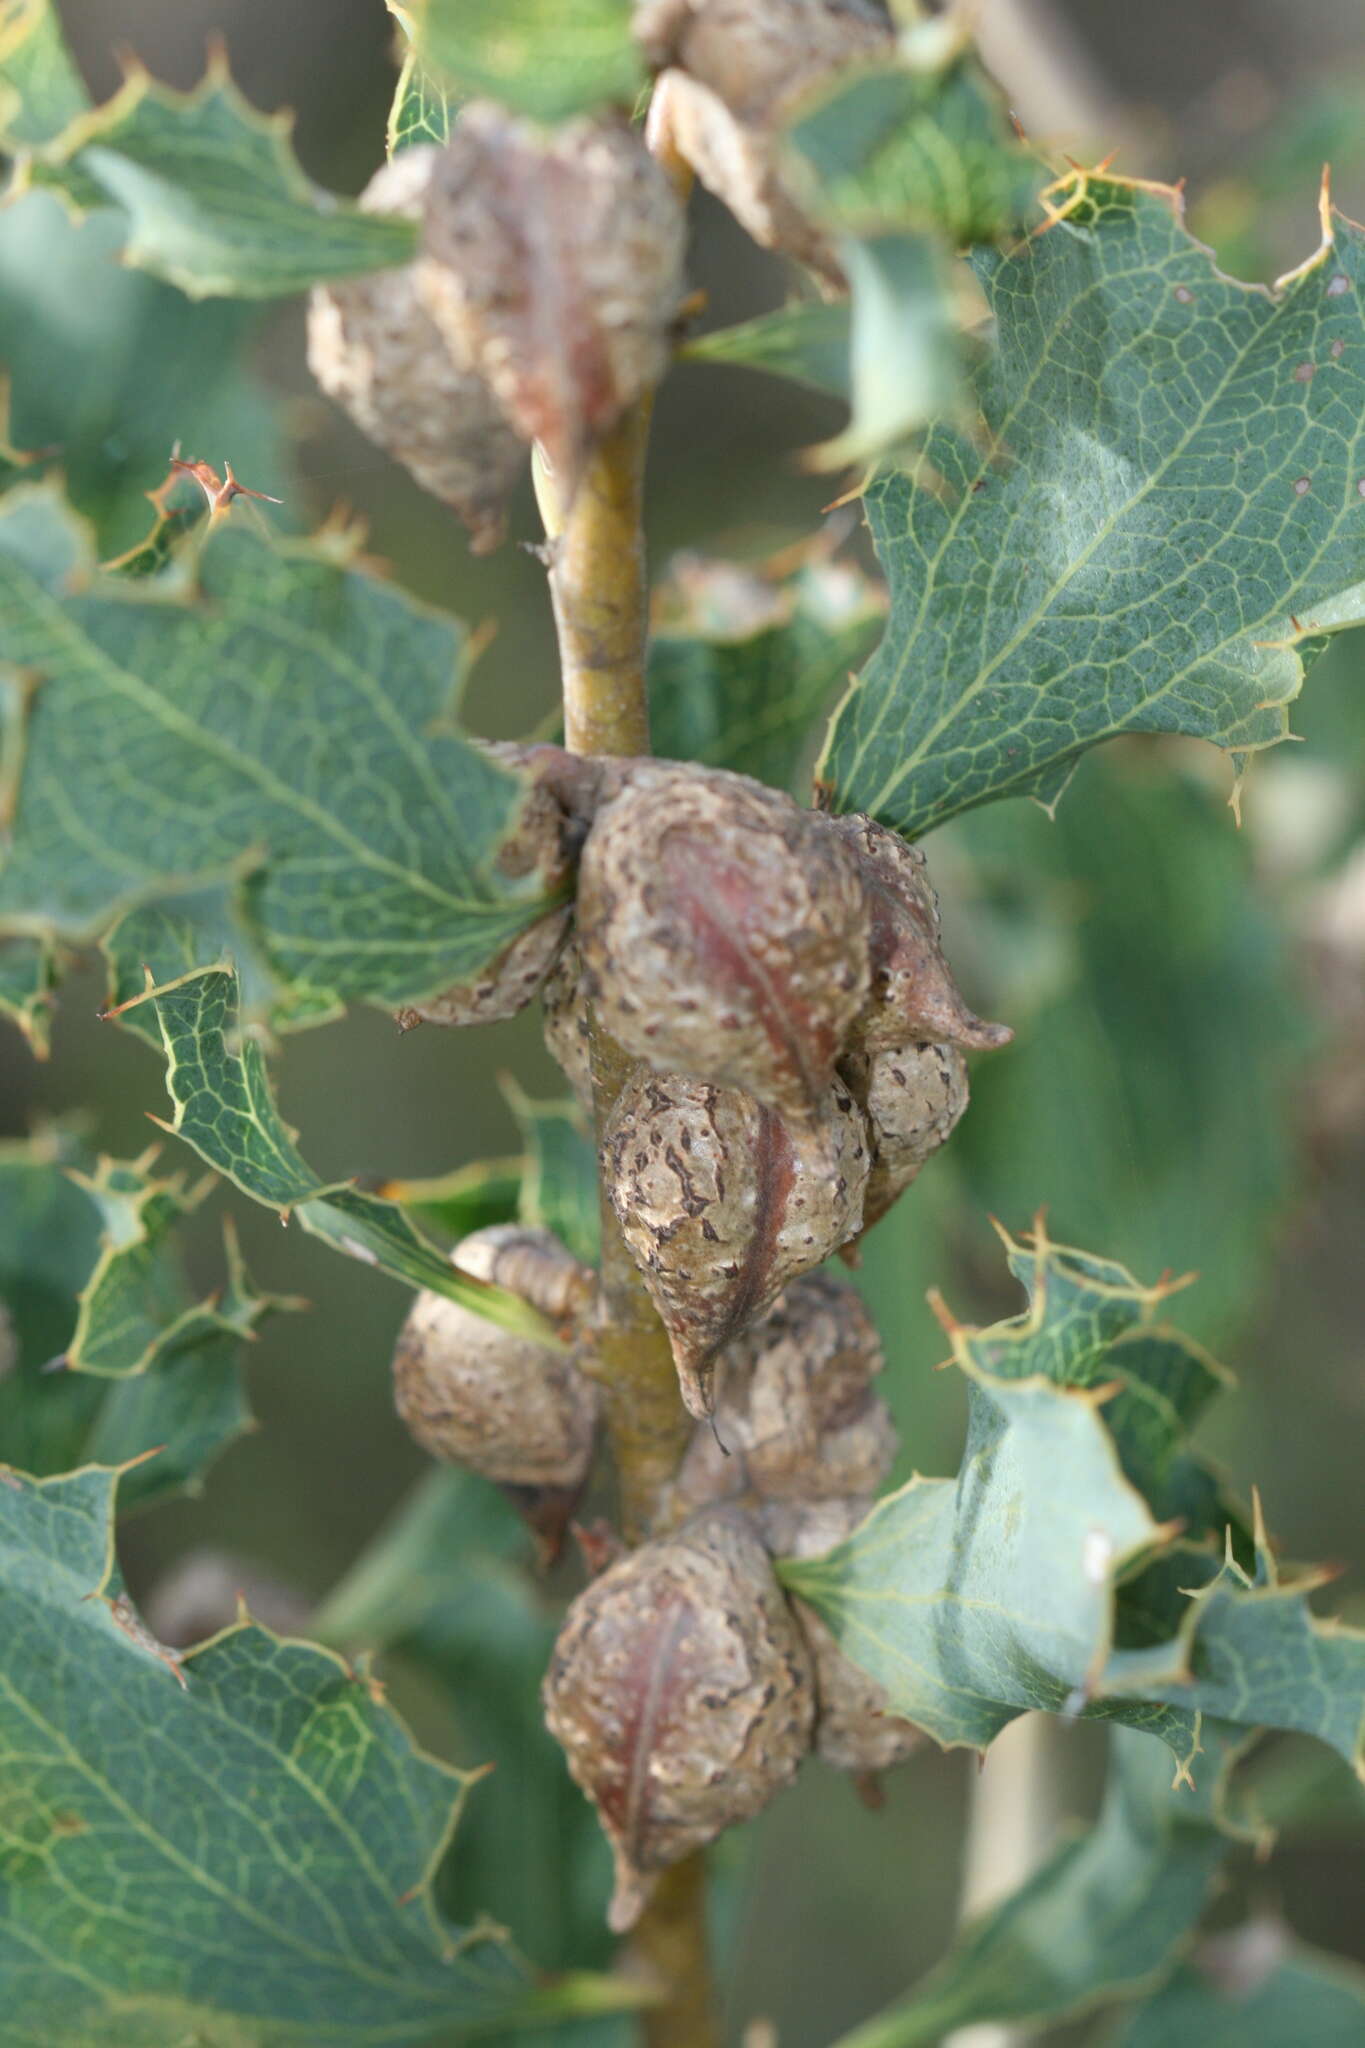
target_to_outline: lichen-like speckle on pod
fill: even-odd
[[[948,1138],[968,1106],[969,1092],[966,1062],[957,1047],[944,1044],[913,1044],[889,1047],[870,1055],[851,1053],[841,1063],[840,1072],[866,1115],[872,1158],[864,1205],[864,1229],[871,1228],[914,1180],[927,1160]]]
[[[314,288],[308,314],[308,364],[321,389],[342,406],[365,435],[403,464],[423,488],[451,506],[470,529],[474,552],[487,552],[504,537],[503,504],[527,457],[490,388],[465,351],[452,348],[423,308],[418,263]],[[359,203],[367,211],[419,218],[439,150],[419,145],[402,152],[373,177]]]
[[[541,988],[544,1039],[548,1051],[565,1076],[578,1103],[591,1125],[594,1119],[594,1094],[591,1063],[591,1027],[588,1001],[582,985],[582,965],[576,942],[571,936]]]
[[[881,1341],[860,1296],[823,1273],[811,1273],[785,1289],[767,1315],[724,1348],[717,1361],[715,1429],[699,1422],[671,1492],[671,1507],[678,1516],[722,1498],[811,1500],[876,1492],[893,1464],[899,1441],[889,1411],[872,1387],[885,1362]]]
[[[434,1455],[509,1486],[571,1488],[583,1483],[591,1459],[598,1406],[598,1393],[568,1353],[505,1329],[440,1294],[420,1291],[400,1332],[393,1360],[396,1408],[416,1441]],[[588,1300],[593,1279],[550,1234],[515,1227],[477,1233],[456,1249],[452,1261],[472,1277],[506,1285],[549,1313]]]
[[[697,1517],[674,1533],[646,1544],[591,1583],[570,1606],[552,1656],[543,1691],[548,1727],[564,1748],[571,1773],[596,1806],[614,1854],[616,1882],[608,1920],[618,1933],[634,1925],[660,1872],[758,1812],[792,1778],[809,1747],[814,1706],[809,1652],[774,1576],[768,1552],[745,1516],[722,1508]]]
[[[711,1414],[716,1353],[763,1314],[785,1287],[820,1264],[860,1229],[869,1161],[865,1122],[850,1093],[838,1085],[824,1091],[813,1115],[790,1121],[743,1092],[673,1076],[639,1075],[622,1091],[602,1135],[602,1175],[626,1243],[668,1332],[684,1401],[694,1416]]]
[[[909,1722],[888,1712],[886,1690],[845,1656],[832,1633],[804,1602],[792,1600],[792,1607],[812,1655],[816,1692],[815,1751],[830,1766],[861,1776],[889,1769],[925,1743],[924,1734]],[[845,1539],[864,1520],[874,1504],[871,1496],[766,1503],[757,1510],[756,1522],[773,1557],[809,1558],[823,1553]]]
[[[587,985],[599,1022],[621,1045],[661,1073],[680,1074],[742,1090],[789,1117],[806,1112],[828,1086],[843,1044],[864,1005],[869,983],[867,904],[856,859],[823,817],[749,778],[722,771],[663,763],[632,765],[620,793],[603,804],[589,833],[580,866],[577,924]]]

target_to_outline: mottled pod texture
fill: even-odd
[[[717,1363],[715,1428],[699,1423],[674,1485],[671,1507],[679,1517],[723,1498],[812,1500],[875,1493],[889,1473],[899,1442],[889,1411],[871,1384],[885,1364],[881,1342],[860,1296],[823,1273],[812,1273],[788,1286],[765,1317],[725,1347]]]
[[[841,1064],[840,1072],[867,1120],[872,1163],[864,1199],[864,1229],[869,1229],[886,1213],[935,1151],[945,1142],[967,1108],[969,1093],[966,1062],[955,1046],[931,1043],[894,1046],[872,1054],[850,1053]]]
[[[417,1297],[400,1333],[393,1363],[397,1410],[418,1443],[438,1458],[467,1467],[500,1484],[524,1488],[574,1488],[582,1485],[591,1460],[598,1405],[596,1390],[575,1365],[572,1355],[503,1329],[444,1297],[424,1289]],[[453,1262],[473,1277],[509,1286],[550,1314],[554,1302],[570,1315],[591,1296],[592,1279],[548,1233],[518,1229],[511,1235],[482,1231],[456,1248]]]
[[[671,140],[704,185],[726,204],[754,241],[806,263],[833,286],[843,283],[833,241],[805,212],[783,174],[780,148],[782,127],[802,96],[846,67],[887,56],[893,47],[889,22],[876,7],[815,0],[640,0],[634,15],[636,36],[649,60],[664,71],[658,87]]]
[[[588,448],[631,406],[657,385],[667,368],[684,282],[685,226],[683,210],[668,178],[624,119],[578,119],[550,133],[481,101],[464,108],[427,189],[421,285],[425,306],[452,348],[477,365],[521,439],[539,442],[565,499],[572,496]]]
[[[616,1883],[608,1920],[618,1933],[635,1924],[658,1873],[759,1811],[792,1778],[809,1747],[814,1706],[809,1654],[756,1531],[738,1511],[723,1509],[699,1516],[679,1531],[646,1544],[591,1583],[570,1606],[543,1685],[547,1725],[565,1750],[571,1774],[596,1805],[615,1857]]]
[[[739,1091],[673,1076],[638,1075],[620,1094],[602,1135],[602,1177],[627,1244],[668,1333],[685,1404],[695,1417],[711,1414],[716,1354],[764,1312],[789,1283],[819,1265],[860,1229],[869,1161],[864,1121],[850,1093],[837,1085],[825,1091],[813,1114],[793,1123]]]
[[[475,370],[467,354],[452,348],[425,311],[419,285],[421,262],[313,289],[308,314],[308,363],[320,387],[343,408],[369,438],[404,465],[422,487],[452,507],[469,528],[474,552],[487,552],[504,537],[503,503],[525,459],[525,452],[483,377]],[[426,146],[407,149],[376,173],[359,202],[365,210],[418,218],[439,151]]]
[[[589,835],[580,867],[577,922],[586,989],[600,1023],[621,1045],[657,1070],[743,1090],[789,1118],[804,1115],[828,1089],[838,1057],[866,1001],[870,975],[867,902],[857,860],[826,819],[755,781],[727,772],[665,763],[635,766],[620,793],[603,804]]]
[[[583,988],[581,959],[575,939],[569,939],[541,990],[544,1041],[551,1057],[560,1068],[590,1125],[594,1122],[594,1094],[591,1063],[591,1021],[588,1001]]]
[[[862,1777],[896,1765],[925,1741],[922,1733],[909,1722],[888,1712],[885,1690],[848,1659],[827,1627],[802,1601],[791,1603],[811,1654],[816,1687],[815,1751],[828,1765]],[[873,1505],[871,1496],[853,1498],[771,1502],[758,1509],[756,1522],[772,1555],[801,1558],[819,1555],[843,1540],[863,1521]]]

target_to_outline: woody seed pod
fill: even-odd
[[[424,310],[419,290],[420,262],[314,288],[308,317],[308,362],[319,386],[345,410],[368,437],[399,460],[425,489],[451,506],[469,528],[474,553],[489,552],[504,536],[503,502],[525,459],[524,452],[486,383],[463,351],[453,351]],[[425,146],[405,149],[374,176],[359,202],[365,210],[417,218],[439,151]]]
[[[393,1361],[396,1408],[415,1440],[435,1457],[475,1470],[504,1488],[553,1556],[586,1480],[592,1456],[598,1405],[597,1391],[568,1354],[497,1325],[445,1297],[425,1289],[419,1293],[400,1333]],[[475,1233],[457,1246],[451,1261],[472,1277],[505,1286],[555,1320],[577,1321],[591,1302],[595,1280],[550,1233],[517,1226],[498,1226]]]
[[[798,99],[846,66],[887,56],[893,46],[889,25],[881,11],[853,0],[685,0],[638,0],[634,17],[636,38],[655,66],[669,65],[657,89],[671,140],[705,186],[726,204],[754,240],[809,264],[834,286],[843,282],[831,239],[808,216],[789,186],[781,164],[781,132]]]
[[[594,1119],[594,1093],[591,1066],[591,1035],[588,1000],[583,990],[581,960],[576,942],[570,937],[541,990],[544,1040],[548,1051],[563,1072],[581,1109],[591,1125]]]
[[[864,1230],[872,1228],[913,1180],[929,1157],[946,1141],[967,1107],[969,1096],[966,1065],[961,1053],[952,1045],[915,1044],[888,1048],[870,1055],[855,1052],[844,1059],[840,1071],[867,1118],[872,1162],[864,1203]]]
[[[1013,1034],[1007,1026],[982,1021],[964,1003],[941,951],[938,900],[929,882],[923,853],[867,816],[853,814],[830,821],[836,834],[855,856],[866,889],[870,923],[871,989],[856,1035],[861,1047],[871,1052],[915,1042],[939,1041],[972,1049],[995,1049],[1009,1042]]]
[[[540,442],[565,499],[572,496],[586,451],[635,401],[658,383],[667,367],[672,331],[683,294],[684,216],[669,179],[624,120],[579,118],[548,134],[488,103],[465,107],[431,181],[426,203],[425,262],[419,277],[425,305],[451,346],[478,366],[521,439]]]
[[[717,1365],[715,1430],[699,1424],[672,1491],[674,1513],[731,1495],[804,1500],[874,1493],[889,1472],[899,1441],[887,1407],[872,1391],[872,1378],[883,1370],[884,1356],[878,1334],[858,1294],[820,1273],[812,1273],[788,1286],[765,1318],[724,1348]]]
[[[890,1768],[923,1744],[924,1736],[913,1724],[887,1711],[886,1690],[846,1657],[829,1629],[804,1602],[790,1602],[813,1658],[816,1695],[815,1751],[827,1764],[861,1777]],[[821,1554],[848,1536],[868,1514],[874,1501],[865,1497],[802,1503],[782,1501],[762,1506],[756,1518],[765,1542],[774,1557],[806,1558]]]
[[[634,765],[619,793],[602,804],[588,836],[580,866],[577,923],[587,989],[601,1024],[622,1046],[657,1070],[741,1089],[790,1119],[805,1114],[827,1090],[847,1035],[865,1004],[869,978],[866,900],[856,860],[825,818],[749,778],[719,770],[662,763]]]
[[[756,1532],[741,1514],[724,1508],[696,1518],[675,1533],[646,1544],[591,1583],[569,1608],[543,1687],[547,1726],[565,1749],[571,1773],[596,1806],[614,1853],[617,1880],[608,1918],[617,1933],[634,1925],[660,1872],[758,1811],[792,1778],[809,1745],[813,1706],[809,1656]]]
[[[746,1094],[676,1077],[639,1075],[622,1090],[602,1136],[602,1175],[626,1243],[668,1332],[685,1405],[695,1417],[711,1414],[716,1353],[754,1321],[792,1281],[818,1265],[860,1228],[868,1159],[863,1119],[851,1097],[839,1087],[829,1089],[811,1118],[790,1123]]]

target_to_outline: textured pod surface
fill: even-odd
[[[604,1029],[655,1070],[741,1089],[789,1117],[799,1116],[826,1091],[843,1044],[866,1001],[869,979],[866,900],[856,860],[826,817],[804,810],[778,791],[726,771],[659,763],[634,769],[619,794],[601,806],[583,849],[578,896],[578,938],[590,995]]]
[[[308,363],[320,387],[343,408],[369,438],[405,465],[421,486],[451,506],[470,529],[474,552],[486,552],[504,537],[503,502],[525,461],[525,453],[488,385],[464,353],[456,354],[423,308],[419,263],[313,289],[308,314]],[[439,150],[413,146],[377,172],[359,202],[367,210],[418,218]]]
[[[965,1059],[954,1045],[912,1044],[847,1058],[840,1069],[866,1116],[873,1161],[864,1200],[864,1228],[877,1223],[916,1176],[929,1157],[945,1142],[968,1106],[969,1092]]]
[[[487,1226],[461,1239],[452,1256],[459,1269],[472,1277],[508,1290],[553,1322],[572,1325],[584,1318],[595,1301],[596,1275],[573,1255],[550,1230],[517,1222]]]
[[[666,368],[684,283],[685,223],[681,205],[667,177],[624,120],[576,120],[549,134],[487,103],[464,108],[431,182],[426,203],[425,262],[419,274],[424,303],[450,344],[481,370],[521,439],[540,442],[568,497],[589,444],[660,379]]]
[[[596,1391],[568,1355],[503,1329],[442,1296],[423,1290],[417,1297],[400,1333],[393,1361],[397,1410],[417,1442],[438,1458],[463,1465],[499,1483],[520,1487],[575,1488],[583,1482],[591,1459],[597,1407]]]
[[[897,1764],[926,1740],[911,1723],[886,1711],[886,1691],[847,1658],[824,1623],[802,1601],[791,1603],[812,1655],[817,1705],[814,1744],[817,1754],[831,1766],[858,1775],[880,1772]],[[874,1501],[866,1496],[806,1503],[777,1502],[762,1506],[755,1519],[774,1557],[806,1558],[821,1554],[847,1537],[869,1512]]]
[[[547,1725],[566,1751],[571,1774],[595,1804],[616,1858],[616,1888],[608,1918],[622,1932],[636,1921],[659,1872],[760,1810],[793,1776],[809,1746],[813,1709],[810,1655],[774,1576],[767,1551],[748,1520],[731,1509],[697,1517],[672,1535],[648,1543],[591,1583],[570,1606],[543,1686]]]
[[[864,1121],[851,1095],[838,1086],[827,1091],[815,1116],[793,1124],[743,1093],[677,1077],[639,1076],[622,1091],[602,1137],[602,1174],[626,1242],[667,1329],[685,1403],[694,1416],[711,1414],[716,1353],[764,1313],[785,1286],[817,1266],[860,1229],[869,1161]]]
[[[869,1051],[916,1042],[941,1041],[973,1049],[995,1049],[1009,1042],[1013,1034],[1005,1025],[983,1022],[964,1003],[941,951],[938,900],[929,882],[923,853],[867,816],[852,814],[832,821],[834,831],[855,857],[866,888],[870,927],[871,981],[869,1000],[858,1029],[859,1042]]]
[[[879,9],[853,1],[835,5],[826,0],[641,0],[635,11],[635,33],[651,63],[669,67],[661,84],[671,139],[705,186],[727,205],[755,241],[806,262],[836,285],[842,277],[831,242],[792,196],[780,167],[779,141],[784,119],[803,93],[848,65],[886,55],[892,46],[889,25]]]
[[[594,1117],[594,1096],[591,1066],[591,1030],[588,1001],[582,983],[582,965],[576,941],[570,937],[541,991],[544,1039],[548,1051],[565,1076],[578,1103],[591,1124]]]
[[[731,1496],[806,1500],[873,1493],[887,1477],[899,1444],[890,1413],[871,1385],[885,1362],[880,1340],[860,1296],[822,1273],[813,1273],[788,1286],[765,1318],[726,1347],[717,1364],[715,1430],[699,1424],[674,1487],[674,1512]]]

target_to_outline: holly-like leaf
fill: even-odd
[[[730,327],[713,330],[686,343],[679,353],[684,360],[758,370],[810,386],[829,395],[846,399],[849,394],[850,309],[844,300],[798,302]]]
[[[1026,1314],[983,1330],[948,1322],[955,1361],[969,1378],[969,1434],[957,1482],[916,1480],[880,1503],[846,1542],[819,1559],[783,1562],[783,1579],[825,1619],[848,1654],[887,1687],[891,1705],[943,1743],[985,1745],[1015,1713],[1030,1707],[1113,1719],[1162,1737],[1186,1776],[1200,1748],[1201,1717],[1312,1733],[1361,1769],[1365,1705],[1365,1632],[1317,1621],[1306,1604],[1321,1575],[1279,1575],[1258,1525],[1253,1575],[1234,1561],[1237,1520],[1184,1439],[1212,1389],[1211,1366],[1158,1321],[1169,1287],[1141,1288],[1121,1266],[1049,1244],[1039,1232],[1031,1250],[1010,1245],[1011,1265],[1030,1293]],[[1179,1542],[1183,1521],[1157,1522],[1158,1509],[1172,1505],[1227,1532],[1227,1555]]]
[[[8,1372],[0,1375],[0,1459],[39,1474],[54,1474],[91,1461],[128,1463],[119,1503],[128,1509],[197,1485],[207,1464],[250,1423],[239,1374],[240,1352],[267,1311],[293,1305],[255,1294],[230,1234],[227,1241],[228,1284],[207,1300],[195,1305],[181,1267],[174,1228],[195,1199],[179,1181],[153,1180],[149,1161],[100,1161],[82,1172],[73,1149],[55,1138],[0,1148],[0,1302],[15,1351]]]
[[[1106,1798],[1094,1827],[1063,1841],[1023,1885],[965,1928],[948,1953],[907,1998],[843,2037],[837,2048],[917,2048],[943,2040],[954,2029],[990,2021],[1037,2025],[1058,2020],[1146,1985],[1170,1963],[1208,1903],[1235,1829],[1226,1808],[1227,1772],[1246,1739],[1241,1731],[1209,1728],[1198,1788],[1171,1785],[1169,1765],[1158,1746],[1129,1730],[1113,1730]]]
[[[544,1321],[513,1295],[460,1273],[423,1238],[399,1204],[346,1183],[324,1183],[303,1161],[273,1099],[261,1045],[239,1026],[239,984],[230,967],[204,969],[148,993],[144,1000],[155,1011],[167,1061],[167,1085],[175,1112],[170,1127],[216,1170],[253,1199],[297,1220],[306,1232],[411,1287],[427,1287],[504,1326],[547,1338]]]
[[[143,1631],[123,1594],[110,1549],[117,1472],[90,1468],[46,1483],[7,1473],[0,1491],[0,1633],[7,1646],[7,1683],[0,1701],[0,1783],[9,1825],[0,1876],[0,1971],[7,1989],[0,2042],[176,2048],[190,2039],[247,2048],[423,2042],[438,2030],[509,2031],[537,2009],[556,2017],[554,1989],[535,1994],[495,1930],[452,1926],[434,1907],[430,1883],[464,1799],[468,1777],[421,1754],[368,1678],[326,1651],[243,1622],[175,1663]],[[592,1993],[580,1984],[562,2002],[581,2004]]]
[[[391,158],[407,147],[425,144],[442,146],[448,141],[460,99],[431,74],[409,41],[410,21],[407,7],[390,0],[390,12],[396,16],[404,39],[405,49],[398,81],[390,110],[387,131],[387,154]]]
[[[379,1191],[412,1213],[414,1217],[452,1243],[484,1227],[517,1220],[526,1160],[519,1157],[474,1163],[437,1177],[386,1182]]]
[[[447,1690],[456,1714],[461,1756],[495,1765],[462,1827],[459,1852],[442,1871],[437,1892],[459,1919],[481,1907],[507,1923],[526,1952],[544,1967],[606,1962],[605,1908],[611,1885],[609,1857],[594,1815],[568,1777],[562,1751],[545,1730],[538,1691],[558,1626],[557,1612],[532,1578],[526,1525],[492,1485],[467,1471],[437,1470],[426,1477],[329,1598],[315,1622],[324,1639],[348,1650],[378,1650],[420,1667]]]
[[[880,592],[858,571],[814,550],[793,570],[789,563],[771,569],[682,557],[656,599],[655,629],[650,644],[648,678],[654,744],[661,755],[735,770],[777,786],[792,787],[808,754],[812,723],[872,642],[882,611]]]
[[[56,966],[52,948],[40,938],[13,938],[0,941],[0,1017],[8,1017],[25,1036],[36,1053],[44,1057],[48,1049],[51,995],[57,981]]]
[[[418,56],[436,76],[445,78],[463,94],[491,97],[541,122],[554,122],[611,102],[630,108],[643,81],[643,68],[630,34],[631,0],[402,0],[402,4],[390,6],[405,26]]]
[[[123,218],[123,260],[179,287],[190,297],[268,298],[410,260],[416,246],[413,223],[371,213],[314,186],[299,167],[290,143],[292,116],[260,114],[237,93],[220,53],[194,92],[177,94],[135,67],[112,99],[91,111],[63,49],[48,0],[20,0],[7,34],[0,23],[0,148],[15,157],[11,195],[41,184],[52,189],[77,213],[113,206]]]
[[[1174,192],[1078,174],[1057,222],[1007,255],[979,251],[974,262],[994,316],[997,342],[976,377],[982,438],[936,427],[907,471],[881,474],[867,491],[868,517],[892,587],[886,639],[836,714],[821,767],[841,808],[869,811],[911,837],[969,807],[1017,793],[1055,802],[1084,749],[1121,731],[1186,732],[1243,755],[1281,740],[1316,638],[1317,608],[1332,606],[1334,628],[1365,616],[1350,594],[1365,578],[1365,463],[1356,442],[1365,399],[1365,331],[1358,292],[1365,236],[1339,214],[1328,217],[1322,249],[1273,294],[1226,281],[1183,229]]]
[[[570,1098],[546,1102],[531,1100],[508,1076],[501,1086],[516,1119],[525,1145],[525,1166],[519,1194],[518,1215],[521,1222],[553,1232],[579,1260],[595,1267],[600,1255],[600,1209],[596,1147],[576,1103]]]
[[[1300,1944],[1276,1921],[1254,1921],[1205,1941],[1162,1987],[1127,2018],[1111,2048],[1284,2048],[1356,2048],[1365,2035],[1365,1972],[1341,1959]]]
[[[315,546],[277,546],[240,524],[217,522],[195,558],[192,585],[178,560],[166,578],[139,585],[93,571],[87,538],[45,486],[0,499],[0,659],[24,684],[26,706],[12,837],[0,880],[0,932],[93,938],[132,904],[163,900],[168,888],[234,883],[239,952],[258,952],[287,993],[290,1017],[330,1014],[344,998],[369,998],[390,1007],[436,994],[486,965],[545,907],[537,881],[502,875],[496,856],[518,821],[523,782],[459,736],[447,722],[463,638],[457,625]]]

